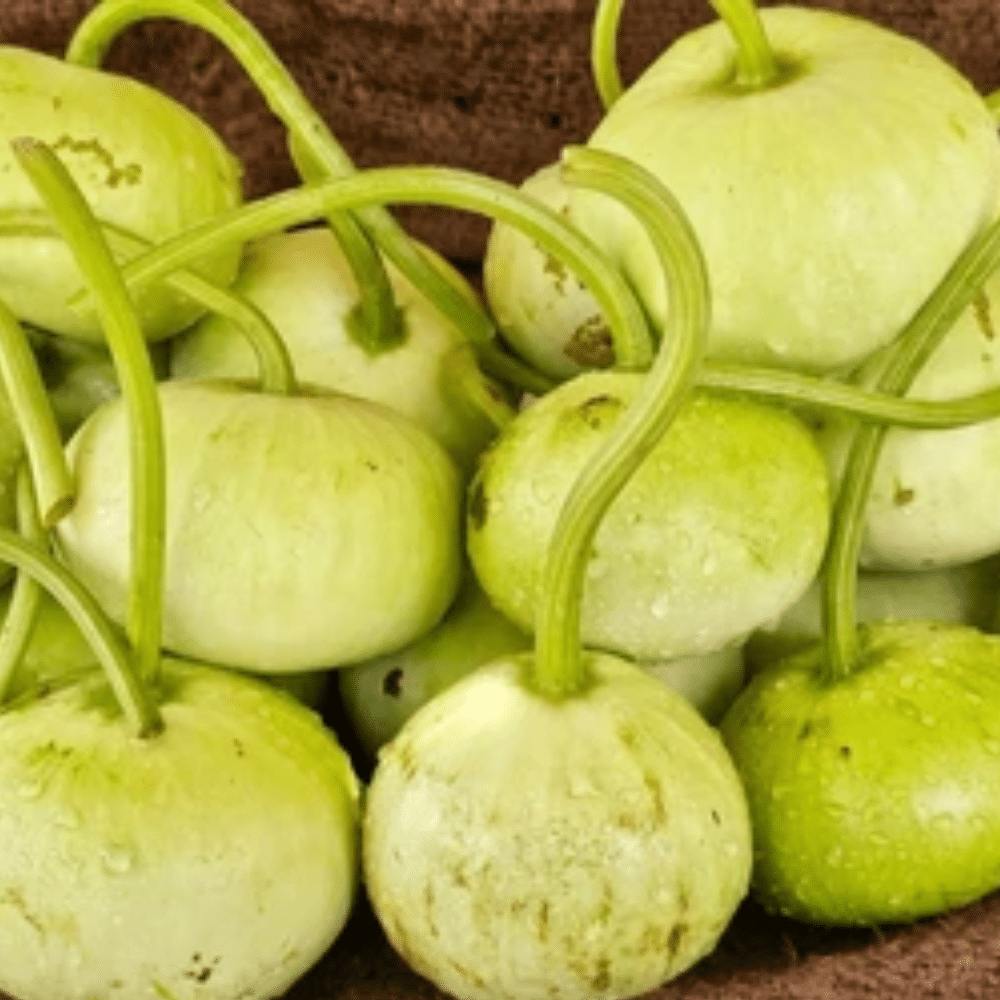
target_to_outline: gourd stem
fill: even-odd
[[[531,368],[519,359],[512,356],[498,346],[495,341],[473,345],[480,366],[484,374],[507,384],[539,396],[545,394],[557,384],[553,379]]]
[[[40,585],[30,574],[17,569],[7,611],[0,629],[0,705],[4,702],[15,672],[28,645],[39,602]],[[39,512],[28,466],[23,463],[19,466],[16,481],[16,510],[17,530],[21,537],[43,549],[48,545],[48,537]]]
[[[36,359],[23,328],[7,307],[0,302],[0,376],[23,439],[44,524],[50,528],[71,508],[75,497],[75,486],[66,459],[58,423],[49,399]]]
[[[618,63],[617,40],[619,26],[624,0],[598,0],[591,29],[590,59],[592,76],[604,110],[608,111],[621,95],[624,90]]]
[[[510,423],[514,416],[514,410],[506,401],[493,395],[488,384],[482,378],[469,344],[458,344],[449,349],[442,359],[443,379],[446,385],[446,391],[454,394],[466,404],[487,418],[498,432]]]
[[[822,608],[826,677],[831,682],[846,677],[854,667],[857,636],[856,603],[858,558],[864,531],[866,509],[881,447],[888,429],[885,425],[863,424],[855,431],[841,481],[822,580]],[[908,391],[926,361],[954,325],[963,310],[970,305],[989,276],[1000,268],[1000,219],[975,237],[888,351],[886,363],[876,385],[878,391],[901,396]]]
[[[354,165],[277,56],[256,29],[229,4],[215,0],[103,0],[80,23],[67,49],[66,60],[82,65],[97,66],[116,35],[133,24],[146,18],[175,18],[205,30],[222,42],[253,80],[271,110],[282,121],[297,152],[323,170],[330,179],[354,174]],[[396,265],[432,301],[450,322],[477,344],[490,342],[495,332],[492,321],[483,310],[467,299],[428,264],[406,233],[383,206],[375,205],[362,208],[357,215],[374,241]],[[371,278],[371,270],[366,267],[355,273],[361,287]],[[387,319],[388,306],[381,317]]]
[[[259,369],[261,392],[285,395],[296,393],[297,389],[293,365],[285,343],[265,314],[245,298],[234,291],[214,284],[191,270],[180,270],[165,278],[167,284],[205,309],[225,316],[242,331],[255,355]],[[56,230],[49,217],[37,209],[0,210],[0,235],[24,236],[29,235],[51,236]],[[106,222],[101,222],[101,228],[107,241],[119,259],[127,259],[149,248],[150,242],[123,228]]]
[[[535,622],[535,656],[528,683],[538,693],[556,701],[574,695],[588,684],[580,641],[580,608],[590,543],[608,507],[656,442],[661,438],[688,397],[707,339],[710,306],[707,275],[698,243],[679,205],[659,181],[639,166],[603,151],[571,147],[563,152],[563,172],[566,183],[585,186],[617,198],[635,213],[644,225],[656,249],[665,274],[671,306],[658,352],[637,394],[609,436],[584,467],[561,508],[542,572],[541,595]]]
[[[94,296],[130,420],[130,478],[132,495],[131,552],[131,584],[127,632],[135,651],[139,681],[154,684],[159,676],[162,633],[166,487],[162,419],[153,369],[136,311],[96,219],[64,165],[46,145],[31,138],[12,142],[15,154],[47,207]]]
[[[553,210],[506,183],[471,172],[441,167],[384,167],[262,198],[192,227],[122,265],[122,274],[133,294],[221,246],[252,239],[324,216],[330,209],[399,202],[441,205],[488,215],[516,226],[575,273],[591,292],[606,316],[620,369],[646,371],[652,359],[652,342],[644,313],[623,277],[609,264],[604,254],[586,237]]]
[[[708,0],[716,13],[727,25],[737,45],[737,65],[736,82],[738,86],[753,90],[766,88],[778,76],[778,67],[754,0]]]
[[[1000,388],[986,390],[963,397],[943,400],[921,400],[868,390],[851,384],[796,372],[747,365],[742,363],[705,359],[697,384],[703,388],[755,395],[824,412],[834,412],[868,421],[912,428],[939,429],[969,425],[1000,416]]]
[[[115,630],[85,587],[44,549],[8,529],[0,528],[0,558],[16,567],[19,572],[28,573],[58,601],[77,626],[102,667],[124,715],[138,736],[145,737],[153,735],[163,729],[162,716],[131,668],[128,655]]]
[[[341,247],[359,290],[359,302],[347,315],[345,326],[351,340],[372,357],[405,343],[406,331],[401,310],[397,306],[387,271],[377,250],[350,213],[330,213],[325,220]],[[290,132],[288,144],[290,155],[301,178],[308,183],[342,175],[340,170],[331,172],[309,150],[301,147],[294,131]]]

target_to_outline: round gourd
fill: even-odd
[[[436,441],[401,416],[374,403],[336,395],[282,397],[252,392],[235,384],[179,381],[160,384],[167,466],[167,500],[164,647],[201,660],[263,672],[291,672],[361,661],[403,647],[437,623],[455,596],[461,567],[459,516],[461,485],[455,466]],[[65,559],[118,623],[125,622],[130,572],[129,529],[131,504],[128,466],[129,432],[124,407],[117,400],[97,410],[71,440],[68,451],[79,492],[73,509],[58,525],[58,544]]]
[[[827,473],[810,431],[787,411],[737,398],[696,392],[608,509],[593,541],[581,605],[583,644],[647,661],[716,652],[779,614],[802,594],[816,573],[824,548],[829,518]],[[469,491],[467,548],[482,586],[497,608],[525,630],[532,630],[545,558],[561,505],[582,468],[605,439],[643,381],[639,374],[592,372],[565,383],[520,414],[486,453]]]
[[[0,61],[0,211],[38,210],[42,203],[27,175],[18,167],[9,141],[27,135],[44,142],[59,155],[100,220],[120,226],[154,244],[238,205],[242,201],[241,167],[208,125],[177,102],[139,82],[104,71],[72,65],[40,53],[2,45]],[[87,340],[104,339],[94,310],[74,311],[66,301],[84,286],[71,254],[59,237],[28,225],[21,231],[5,231],[0,241],[0,297],[18,318],[56,333]],[[148,339],[161,339],[183,329],[197,318],[200,308],[160,285],[144,293],[136,304]],[[235,276],[242,248],[233,245],[198,264],[198,272],[219,283],[228,284]]]
[[[369,898],[391,942],[413,968],[453,996],[477,1000],[516,995],[520,1000],[601,1000],[637,995],[682,972],[713,948],[747,889],[750,861],[749,829],[743,792],[716,734],[683,698],[630,664],[601,653],[586,656],[590,687],[580,696],[557,701],[532,693],[522,681],[528,656],[498,660],[457,683],[417,712],[382,751],[367,795],[363,829],[363,872]]]

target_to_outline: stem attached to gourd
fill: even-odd
[[[618,63],[617,38],[622,9],[624,0],[598,0],[591,30],[590,59],[592,76],[605,112],[618,100],[624,90]]]
[[[67,50],[66,59],[81,65],[98,66],[115,36],[133,24],[147,18],[173,18],[208,31],[225,45],[257,86],[271,110],[285,124],[297,158],[305,169],[323,171],[328,179],[353,175],[354,165],[288,71],[256,29],[228,3],[204,0],[103,0],[80,22]],[[449,284],[440,274],[430,267],[406,233],[381,205],[364,206],[357,214],[372,239],[396,265],[482,353],[485,367],[499,350],[492,342],[495,327],[488,315]],[[368,297],[380,303],[377,309],[382,324],[398,318],[394,301],[383,298],[391,293],[380,262],[375,258],[383,277],[378,278],[378,299],[374,287],[367,288]],[[354,271],[361,287],[372,281],[373,271],[367,266]],[[498,359],[497,364],[532,381],[530,371]],[[378,342],[390,343],[392,336],[379,335]]]
[[[65,457],[60,431],[35,357],[26,334],[17,320],[7,307],[0,302],[0,376],[24,443],[41,512],[41,518],[46,527],[51,527],[71,508],[75,497],[75,485]]]
[[[115,630],[85,587],[64,567],[42,548],[8,529],[0,529],[0,558],[16,567],[18,571],[29,574],[60,603],[75,623],[103,669],[126,719],[140,737],[151,736],[163,729],[161,715],[129,663],[129,658]]]
[[[854,669],[857,632],[856,613],[857,565],[865,524],[865,513],[881,446],[888,428],[878,424],[863,424],[855,432],[841,481],[822,581],[822,603],[826,677],[830,682],[846,677]],[[991,274],[1000,269],[1000,219],[973,239],[942,281],[887,352],[886,363],[876,387],[881,392],[902,396],[909,388],[925,363]]]
[[[519,228],[544,249],[565,264],[588,288],[603,311],[609,325],[619,369],[641,371],[648,369],[652,356],[652,343],[645,316],[629,286],[597,247],[556,212],[503,182],[471,172],[441,167],[385,167],[263,198],[193,227],[122,265],[122,274],[133,294],[218,248],[245,241],[323,217],[333,207],[337,209],[396,202],[432,204],[485,214]]]
[[[236,9],[227,3],[182,0],[105,0],[81,21],[67,49],[66,61],[91,67],[98,66],[115,36],[131,25],[148,18],[172,18],[197,27],[213,35],[228,49],[258,88],[268,106],[288,129],[289,134],[326,176],[339,176],[353,169],[349,159],[264,38]],[[399,312],[382,262],[366,233],[351,215],[335,213],[327,220],[345,254],[360,290],[358,330],[369,332],[372,344],[390,345],[403,341]]]
[[[16,156],[53,218],[94,296],[130,420],[130,479],[132,488],[131,563],[132,575],[127,630],[135,652],[139,680],[154,684],[159,675],[163,611],[163,579],[165,555],[165,463],[161,413],[151,361],[134,305],[96,219],[64,165],[46,145],[34,139],[18,139],[12,145]]]
[[[224,315],[244,334],[257,359],[260,377],[260,391],[268,393],[287,395],[297,391],[294,370],[286,345],[266,315],[244,297],[232,290],[218,286],[191,270],[180,270],[165,278],[167,284],[208,311]],[[0,210],[0,236],[31,236],[50,237],[57,231],[48,214],[36,209]],[[104,235],[119,262],[149,249],[150,242],[123,228],[106,222],[100,222]]]
[[[40,596],[40,584],[30,574],[17,570],[5,617],[0,628],[0,705],[5,701],[11,682],[28,644],[34,624]],[[48,536],[39,512],[28,466],[22,463],[18,470],[16,481],[16,510],[17,532],[22,538],[44,550],[48,544]]]
[[[736,82],[738,86],[752,90],[764,89],[778,77],[778,66],[754,0],[709,0],[713,8],[728,27],[737,45],[737,65]]]
[[[707,341],[710,308],[707,273],[697,240],[679,205],[658,180],[637,165],[602,151],[570,148],[563,152],[564,178],[568,183],[585,186],[620,199],[643,222],[655,247],[665,274],[671,306],[657,355],[637,394],[608,438],[585,466],[562,506],[544,566],[537,617],[534,663],[528,682],[536,692],[557,701],[580,691],[588,684],[580,641],[580,607],[590,543],[605,512],[653,445],[661,438],[688,397]]]

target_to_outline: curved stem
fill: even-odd
[[[864,424],[855,433],[838,494],[822,583],[822,607],[826,677],[830,682],[846,677],[854,667],[857,629],[856,620],[857,563],[865,526],[865,513],[881,446],[888,428],[883,425]],[[892,347],[876,387],[880,392],[901,395],[907,391],[931,354],[953,326],[961,312],[970,305],[988,277],[1000,267],[1000,219],[974,238]]]
[[[17,570],[7,611],[0,629],[0,706],[5,699],[11,682],[29,642],[40,598],[40,585],[30,574]],[[19,468],[16,483],[17,530],[22,538],[44,550],[48,547],[48,537],[42,522],[28,468],[23,463]]]
[[[398,307],[386,268],[376,249],[350,213],[329,213],[326,222],[340,246],[359,290],[359,303],[349,312],[344,325],[352,340],[371,357],[405,343],[406,332],[401,311]],[[288,144],[290,155],[301,178],[307,182],[321,181],[340,174],[330,174],[308,150],[300,148],[294,132],[290,132]]]
[[[625,0],[598,0],[591,32],[590,56],[591,70],[595,85],[603,107],[606,112],[617,100],[624,90],[618,64],[617,38],[622,8]]]
[[[1000,416],[1000,388],[986,390],[964,397],[942,400],[923,400],[868,390],[851,384],[791,371],[746,365],[741,363],[706,359],[698,379],[700,387],[765,397],[823,412],[834,412],[872,422],[919,429],[941,429],[972,424]]]
[[[94,296],[130,419],[130,477],[132,488],[131,561],[132,576],[127,632],[135,648],[139,679],[153,684],[159,676],[162,630],[165,515],[165,463],[161,413],[151,361],[135,309],[99,225],[64,165],[46,145],[31,138],[13,141],[14,152],[53,217]]]
[[[293,365],[285,343],[265,314],[242,295],[212,283],[192,270],[180,270],[165,277],[166,283],[207,310],[223,315],[242,331],[256,357],[260,374],[260,388],[262,392],[287,395],[297,391]],[[52,220],[45,212],[35,209],[0,210],[0,235],[28,235],[51,236],[57,232]],[[119,226],[102,221],[100,225],[106,240],[120,262],[151,248],[150,242]]]
[[[7,529],[0,528],[0,558],[12,564],[21,572],[28,573],[60,603],[77,626],[103,669],[124,715],[139,737],[147,737],[163,729],[160,713],[133,671],[126,651],[122,645],[115,630],[85,587],[66,569],[43,549]]]
[[[224,44],[259,89],[270,109],[285,125],[298,157],[330,178],[349,176],[356,171],[350,159],[274,52],[256,29],[229,4],[215,0],[103,0],[79,24],[67,50],[66,60],[82,65],[97,66],[116,35],[133,24],[147,18],[175,18],[207,31]],[[495,333],[493,322],[485,312],[458,292],[443,276],[430,267],[397,221],[382,206],[366,206],[357,213],[371,239],[459,330],[476,343],[488,343]],[[365,267],[357,275],[360,287],[372,269]]]
[[[452,392],[467,405],[473,408],[487,419],[498,432],[513,420],[515,412],[506,400],[494,396],[488,383],[482,378],[470,346],[466,344],[458,344],[448,350],[442,360],[442,366],[445,378],[448,384],[448,392]]]
[[[652,357],[651,339],[645,316],[626,282],[595,245],[557,213],[506,183],[466,171],[435,167],[385,167],[263,198],[193,227],[124,264],[121,271],[132,293],[137,295],[146,285],[192,263],[215,247],[248,240],[323,217],[332,208],[353,208],[363,204],[402,202],[442,205],[484,214],[516,226],[575,273],[588,288],[607,317],[619,369],[645,371]]]
[[[555,700],[569,696],[587,684],[580,644],[580,607],[591,540],[605,512],[650,449],[660,439],[687,398],[707,341],[710,308],[707,276],[701,252],[688,221],[674,198],[654,177],[636,165],[605,152],[575,148],[563,152],[564,177],[567,183],[584,186],[615,197],[632,210],[647,229],[664,269],[671,306],[658,353],[638,393],[609,436],[585,466],[561,508],[543,570],[540,605],[537,613],[534,665],[529,681],[537,692]]]
[[[59,427],[33,351],[21,325],[7,307],[0,302],[0,375],[23,439],[45,525],[51,527],[72,508],[75,497],[75,485],[66,459]]]
[[[763,89],[777,77],[778,69],[772,48],[764,30],[758,10],[753,0],[709,0],[713,8],[729,29],[737,45],[737,69],[736,82],[739,86],[751,89]]]

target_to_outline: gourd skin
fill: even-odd
[[[289,349],[297,376],[301,382],[378,401],[415,421],[443,444],[462,466],[469,466],[495,431],[484,415],[463,400],[447,363],[461,350],[469,351],[468,342],[440,316],[439,311],[391,264],[387,270],[403,317],[405,341],[372,355],[345,332],[346,318],[358,301],[357,285],[344,255],[328,227],[319,227],[271,235],[249,245],[234,288],[256,305],[273,323]],[[259,368],[243,334],[225,317],[211,314],[172,344],[171,367],[174,377],[254,378]],[[433,265],[473,300],[474,292],[454,269],[429,249],[420,248]],[[469,357],[468,376],[486,382]]]
[[[522,682],[525,657],[500,660],[465,678],[423,707],[382,751],[367,795],[363,829],[363,871],[368,894],[392,944],[414,969],[453,995],[471,1000],[583,1000],[638,995],[683,971],[712,949],[744,895],[749,877],[750,841],[742,789],[716,735],[683,698],[637,668],[603,653],[586,658],[593,684],[584,694],[555,702],[529,692]]]
[[[517,354],[537,369],[555,379],[563,379],[580,373],[584,368],[608,368],[615,361],[610,332],[597,303],[589,291],[564,264],[543,250],[518,228],[498,221],[491,228],[483,259],[483,286],[494,318],[506,341]],[[549,164],[530,176],[520,187],[521,193],[534,198],[565,216],[572,222],[570,189],[560,181],[560,164]]]
[[[705,253],[713,294],[713,321],[708,352],[713,356],[819,371],[852,364],[888,342],[906,323],[974,234],[993,218],[1000,175],[1000,147],[994,118],[972,86],[938,56],[916,42],[857,19],[825,11],[780,7],[762,9],[761,17],[783,76],[761,90],[741,89],[735,82],[735,42],[721,21],[680,37],[617,101],[591,136],[590,145],[625,155],[651,170],[673,191],[691,219]],[[651,244],[626,210],[608,198],[577,190],[572,197],[573,218],[619,262],[659,327],[666,309],[661,270]]]
[[[184,1000],[255,1000],[281,995],[324,953],[345,924],[358,887],[359,787],[346,755],[314,714],[258,681],[193,664],[165,660],[164,732],[138,741],[123,721],[100,674],[0,716],[0,839],[0,938],[4,943],[0,990],[21,1000],[142,1000],[155,995]]]
[[[406,645],[437,623],[456,594],[461,567],[460,518],[461,484],[457,470],[439,444],[410,422],[378,404],[335,395],[284,397],[250,392],[234,384],[179,381],[160,384],[167,458],[167,505],[164,644],[168,650],[210,662],[271,673],[316,669],[364,660]],[[124,407],[116,401],[96,411],[70,442],[68,453],[79,491],[75,507],[58,525],[58,543],[65,559],[116,621],[124,623],[130,574],[128,436]]]
[[[698,391],[685,405],[675,422],[611,504],[594,538],[584,588],[581,625],[584,644],[648,662],[713,652],[739,639],[795,602],[813,579],[823,554],[829,521],[827,474],[811,433],[794,417],[778,408]],[[576,478],[640,387],[643,375],[593,371],[563,384],[519,415],[484,455],[468,503],[468,551],[482,586],[497,608],[525,630],[532,630],[544,560],[562,502]]]
[[[71,65],[36,52],[5,46],[0,54],[0,210],[40,209],[40,200],[27,176],[19,169],[8,142],[26,134],[48,143],[65,163],[99,219],[122,227],[155,243],[238,205],[242,199],[240,166],[211,129],[191,112],[152,88],[107,72]],[[0,238],[0,297],[19,318],[56,333],[85,340],[103,340],[100,324],[91,309],[79,314],[65,303],[83,284],[70,253],[57,237],[29,231]],[[162,287],[142,293],[137,303],[145,335],[152,340],[164,338],[189,325],[199,314],[199,307]],[[235,277],[241,248],[231,246],[197,265],[199,273],[223,285]]]
[[[458,596],[440,623],[432,630],[402,650],[336,671],[342,700],[355,732],[366,751],[374,758],[380,747],[394,737],[407,719],[427,701],[475,669],[504,655],[527,650],[531,645],[531,639],[493,608],[478,585],[472,572],[465,573]]]
[[[960,427],[932,430],[889,428],[882,445],[865,515],[865,532],[859,559],[867,569],[920,570],[957,566],[1000,552],[1000,512],[994,498],[1000,493],[1000,417]],[[961,315],[918,374],[906,395],[915,399],[947,400],[1000,387],[1000,349],[996,343],[995,309],[1000,297],[1000,274],[990,278],[977,298]],[[818,437],[834,478],[840,478],[856,422],[831,418]],[[880,353],[872,358],[855,377],[858,382],[872,385],[884,362]]]
[[[754,833],[753,893],[768,908],[796,918],[830,924],[859,925],[907,922],[974,900],[1000,886],[1000,843],[995,833],[1000,817],[1000,710],[1000,639],[965,627],[929,622],[906,622],[860,627],[858,668],[846,678],[830,685],[821,676],[822,649],[815,648],[760,673],[731,707],[719,728],[747,788]]]

